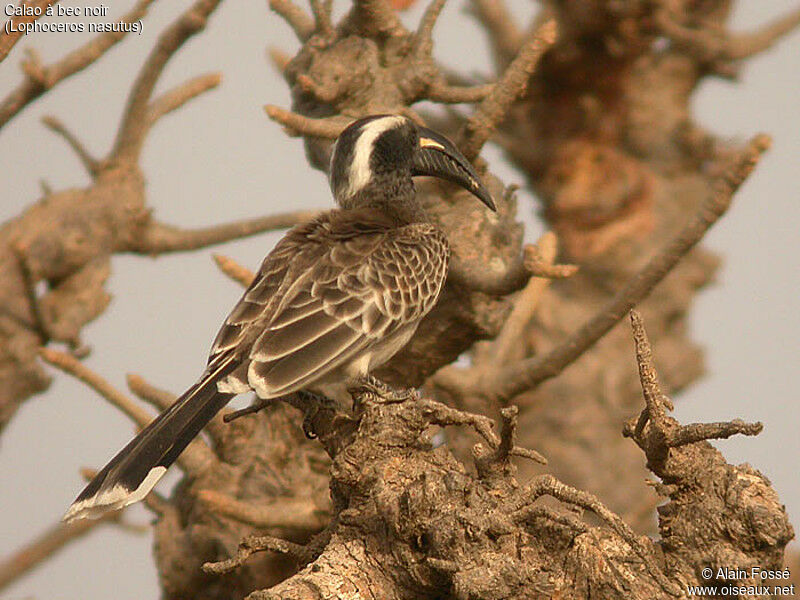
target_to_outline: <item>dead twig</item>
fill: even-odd
[[[249,269],[241,265],[229,257],[222,255],[214,254],[213,259],[222,272],[230,278],[244,287],[248,287],[255,277],[255,273]]]
[[[579,269],[578,265],[566,264],[553,264],[554,257],[550,258],[542,249],[541,240],[535,245],[527,245],[524,250],[524,260],[526,268],[534,278],[549,279],[561,279],[573,276]],[[550,233],[553,237],[555,240],[554,234]],[[547,232],[543,238],[548,235]]]
[[[518,53],[524,41],[524,34],[515,21],[503,0],[472,0],[471,11],[484,26],[489,34],[497,66],[505,67]]]
[[[482,382],[481,393],[500,401],[507,400],[555,376],[580,356],[651,292],[654,288],[691,249],[700,241],[711,226],[728,210],[735,192],[752,171],[763,153],[770,145],[770,138],[763,134],[754,137],[742,151],[736,154],[729,165],[714,183],[710,197],[700,206],[698,211],[674,238],[661,249],[593,318],[548,354],[524,360],[498,371],[495,376]]]
[[[633,438],[649,455],[665,456],[668,449],[712,439],[726,439],[734,435],[758,435],[763,429],[762,422],[748,423],[738,419],[728,422],[700,423],[682,425],[667,416],[666,410],[672,410],[672,404],[662,392],[653,360],[652,349],[645,330],[642,318],[637,311],[631,310],[630,316],[640,380],[646,405],[633,426],[633,421],[628,421],[623,430],[623,435]],[[652,426],[655,434],[649,437],[645,431],[649,422]]]
[[[63,138],[76,154],[89,175],[93,177],[98,173],[101,162],[92,156],[79,139],[71,132],[70,132],[60,120],[53,116],[48,116],[42,117],[42,121],[49,129]]]
[[[485,439],[492,449],[496,449],[501,445],[501,440],[493,430],[494,424],[492,420],[487,417],[454,409],[434,400],[424,398],[417,401],[422,413],[427,418],[429,423],[441,426],[469,426]]]
[[[289,134],[293,136],[308,136],[334,140],[344,129],[348,125],[348,120],[336,117],[320,119],[310,118],[281,108],[273,105],[265,105],[265,110],[269,118],[283,125]]]
[[[138,405],[130,398],[118,390],[106,380],[71,355],[44,347],[39,352],[41,356],[47,363],[76,378],[91,388],[135,422],[139,428],[143,428],[153,419],[153,415]]]
[[[28,58],[22,65],[26,76],[24,81],[0,102],[0,128],[29,104],[64,79],[84,69],[100,58],[112,47],[123,39],[127,33],[122,26],[119,31],[106,32],[98,35],[87,43],[67,55],[58,61],[49,65],[43,65],[37,53],[29,51]],[[145,16],[149,7],[153,0],[140,0],[131,11],[118,20],[116,23],[127,24],[139,21]]]
[[[198,76],[179,85],[162,95],[151,103],[148,111],[147,118],[148,124],[151,126],[163,116],[179,108],[192,99],[207,91],[216,87],[221,83],[222,77],[220,73],[210,73]]]
[[[467,158],[474,159],[495,129],[501,122],[514,102],[525,92],[531,75],[542,56],[554,44],[557,34],[557,28],[555,19],[549,19],[536,29],[495,85],[491,92],[478,106],[475,112],[464,125],[459,136],[460,141],[459,146]]]
[[[496,84],[488,84],[469,86],[457,86],[449,85],[443,79],[435,81],[428,89],[426,95],[428,99],[437,102],[450,104],[461,103],[474,103],[483,101],[493,90]]]
[[[283,74],[285,70],[292,58],[290,55],[281,49],[274,47],[270,47],[268,50],[268,54],[270,61],[277,70],[279,74]]]
[[[481,444],[476,444],[473,448],[473,457],[476,469],[481,479],[486,480],[493,478],[503,482],[507,482],[507,472],[509,468],[509,457],[516,456],[527,458],[544,465],[548,463],[546,458],[534,450],[520,447],[516,445],[519,407],[513,406],[501,408],[501,415],[502,423],[500,437],[500,443],[494,448],[490,450],[485,449]]]
[[[223,417],[223,423],[229,423],[239,418],[259,412],[277,400],[278,399],[270,399],[256,398],[251,405],[244,408],[227,412]]]
[[[690,28],[676,19],[676,15],[666,6],[655,12],[655,20],[660,29],[679,47],[686,49],[701,62],[710,66],[720,74],[730,76],[735,75],[735,71],[729,63],[744,60],[768,49],[781,38],[800,26],[800,7],[752,32],[746,33],[735,33],[712,26],[701,28]]]
[[[13,47],[25,33],[25,26],[37,20],[46,13],[47,8],[59,0],[21,0],[18,6],[28,9],[22,17],[11,17],[10,21],[15,27],[9,32],[4,27],[0,34],[0,63],[5,59]]]
[[[157,42],[138,74],[132,88],[110,157],[132,160],[137,159],[149,127],[147,117],[150,107],[150,99],[156,84],[168,61],[185,42],[204,28],[208,18],[218,5],[220,0],[198,0],[161,33]]]
[[[141,254],[156,255],[172,252],[190,251],[250,236],[267,231],[288,228],[311,219],[318,215],[318,211],[301,210],[292,212],[248,219],[201,229],[188,230],[152,221],[143,231],[142,235],[136,239],[124,250]]]
[[[431,55],[433,47],[432,33],[437,20],[447,0],[431,0],[421,19],[412,41],[412,53],[418,57]]]
[[[149,383],[139,375],[130,373],[126,377],[126,381],[129,388],[136,396],[152,405],[160,411],[165,410],[171,406],[176,399],[175,395],[167,391],[156,387]]]
[[[271,536],[249,536],[240,542],[236,556],[229,559],[217,562],[208,562],[203,564],[202,568],[205,573],[219,575],[227,574],[244,564],[249,557],[253,554],[267,550],[289,555],[297,559],[300,563],[305,564],[313,560],[313,551],[308,547]]]
[[[332,0],[311,0],[311,5],[314,16],[315,30],[326,39],[332,39],[335,35],[335,30],[332,21]]]
[[[304,11],[290,0],[270,0],[269,5],[271,9],[280,15],[293,30],[301,42],[305,42],[313,34],[315,27],[314,20]]]
[[[676,447],[713,439],[726,439],[735,435],[741,435],[754,436],[760,434],[763,429],[762,422],[748,423],[738,419],[727,422],[698,423],[681,426],[668,440],[669,447]]]
[[[520,335],[525,331],[528,324],[535,312],[542,295],[549,285],[551,279],[542,277],[535,273],[528,283],[514,300],[514,308],[504,324],[501,331],[485,353],[481,352],[481,357],[488,359],[494,366],[505,364],[510,359],[515,358],[514,354],[520,346]],[[554,233],[548,231],[537,242],[535,246],[525,247],[525,268],[530,271],[533,264],[539,272],[554,268],[553,262],[557,252],[557,239]],[[533,255],[537,256],[535,262],[531,259]]]
[[[11,556],[0,562],[0,591],[4,588],[35,567],[50,558],[69,543],[84,536],[100,525],[110,522],[118,522],[123,514],[120,510],[103,514],[99,519],[83,519],[66,524],[58,523],[18,550]]]
[[[118,390],[102,377],[72,356],[43,346],[39,351],[42,357],[46,362],[81,381],[111,403],[137,424],[139,429],[143,428],[148,425],[153,418],[152,414],[142,408],[126,395]],[[217,463],[215,455],[204,441],[199,437],[194,439],[178,458],[178,462],[183,470],[189,473],[197,473],[209,466]]]

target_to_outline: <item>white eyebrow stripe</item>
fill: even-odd
[[[346,193],[346,197],[352,197],[368,183],[371,177],[370,158],[376,139],[384,132],[403,123],[406,118],[399,116],[390,116],[371,121],[364,126],[354,146]]]

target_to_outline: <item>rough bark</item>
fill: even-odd
[[[211,443],[196,439],[180,459],[185,478],[169,499],[152,494],[147,505],[156,513],[155,554],[165,598],[436,598],[471,599],[680,597],[691,584],[724,585],[726,578],[703,579],[702,567],[780,568],[792,528],[770,483],[750,465],[731,466],[707,440],[761,431],[759,426],[738,422],[682,426],[669,416],[667,395],[696,379],[703,371],[702,354],[686,332],[686,316],[695,292],[709,281],[719,261],[696,244],[723,213],[769,143],[763,135],[740,147],[723,144],[692,121],[690,96],[703,76],[733,76],[738,62],[768,46],[798,22],[796,13],[748,36],[733,36],[724,29],[730,1],[550,2],[528,31],[518,27],[498,0],[473,0],[473,10],[491,38],[497,72],[493,81],[466,86],[432,59],[432,31],[444,0],[432,1],[415,32],[406,29],[387,0],[357,0],[340,24],[332,21],[329,1],[312,0],[312,15],[287,0],[272,0],[270,5],[294,29],[303,46],[293,59],[272,52],[293,92],[292,110],[269,106],[266,114],[305,142],[310,165],[325,169],[331,141],[350,119],[373,113],[400,113],[425,121],[411,106],[420,101],[475,104],[469,116],[437,120],[473,158],[492,136],[543,201],[542,215],[558,236],[560,256],[552,235],[524,249],[514,193],[477,160],[500,211],[491,216],[453,186],[428,182],[419,187],[429,210],[450,237],[454,258],[445,293],[410,344],[377,374],[395,387],[425,386],[424,396],[397,402],[387,390],[355,390],[352,410],[303,394],[215,420],[207,430]],[[148,130],[158,118],[216,84],[215,76],[199,77],[154,100],[151,93],[166,62],[205,22],[218,3],[199,0],[164,31],[132,87],[114,147],[103,161],[92,158],[56,120],[49,124],[73,146],[94,180],[87,189],[50,192],[0,231],[0,430],[23,401],[49,385],[37,356],[82,379],[141,423],[147,420],[135,403],[70,357],[45,348],[50,341],[68,342],[79,356],[81,328],[106,308],[105,284],[116,252],[160,253],[193,249],[307,219],[300,212],[190,232],[159,224],[149,214],[137,156]],[[633,314],[635,362],[628,327],[614,325],[640,302],[658,357],[662,390],[640,316]],[[172,396],[132,376],[131,391],[161,410]],[[252,275],[223,257],[220,268],[244,285]],[[86,67],[115,40],[103,38],[76,63]],[[79,534],[58,529],[40,547],[51,548]],[[20,573],[19,561],[0,565],[0,583]],[[26,78],[26,85],[42,94],[43,82]],[[662,482],[643,485],[649,469]],[[2,125],[25,105],[4,103],[13,108]],[[468,350],[469,366],[453,365]]]

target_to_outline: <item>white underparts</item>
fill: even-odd
[[[363,128],[354,146],[345,196],[351,197],[368,184],[372,176],[370,165],[370,159],[376,139],[383,133],[391,128],[399,126],[405,122],[405,118],[400,116],[388,116],[367,123]]]
[[[166,468],[162,466],[156,466],[150,471],[138,487],[132,492],[119,483],[108,490],[101,491],[96,495],[72,504],[62,519],[63,521],[68,522],[83,518],[98,518],[107,512],[120,509],[141,500],[147,495],[166,472]]]
[[[252,389],[247,382],[243,381],[238,377],[232,374],[223,378],[217,382],[217,390],[221,393],[243,394],[251,391]]]

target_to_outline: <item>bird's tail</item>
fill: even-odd
[[[224,407],[234,394],[219,393],[216,382],[236,368],[237,362],[229,357],[209,366],[202,378],[148,425],[109,462],[91,481],[71,505],[62,519],[68,522],[85,517],[96,518],[106,512],[118,509],[143,499],[185,448],[207,423]]]

